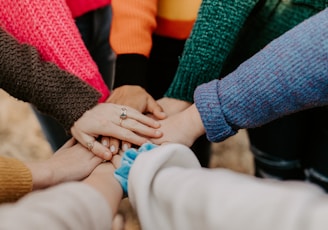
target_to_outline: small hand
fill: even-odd
[[[166,115],[160,105],[153,99],[151,95],[146,92],[146,90],[139,86],[135,85],[125,85],[115,89],[107,100],[106,102],[117,104],[125,105],[134,108],[142,113],[146,113],[150,117],[156,120],[166,119]],[[119,146],[124,151],[132,146],[130,142],[124,141],[119,141],[118,139],[111,137],[103,137],[101,142],[108,146],[112,154],[116,154]]]
[[[173,115],[186,109],[191,105],[191,103],[186,101],[176,99],[172,98],[164,97],[158,100],[157,101],[157,102],[163,109],[165,113],[169,116]]]
[[[163,119],[167,116],[166,115],[160,105],[155,101],[151,95],[146,92],[146,90],[139,86],[133,85],[125,85],[115,89],[107,100],[107,102],[124,105],[131,107],[141,112],[142,113],[150,113],[157,119]]]
[[[160,138],[150,140],[157,145],[167,142],[174,142],[183,144],[190,147],[198,137],[205,133],[205,129],[204,129],[202,121],[198,111],[194,104],[187,109],[181,112],[174,115],[169,116],[168,118],[161,121],[161,127],[160,129],[164,135]]]
[[[157,138],[161,136],[161,132],[156,129],[160,127],[160,123],[146,116],[134,109],[126,106],[123,106],[110,103],[100,103],[91,110],[85,112],[81,118],[77,121],[75,123],[71,129],[72,135],[83,145],[90,150],[96,155],[104,159],[111,160],[112,154],[108,149],[108,148],[96,140],[100,136],[112,137],[135,144],[139,146],[146,142],[151,138]],[[125,112],[126,116],[121,117]]]
[[[68,142],[55,152],[53,156],[47,160],[42,162],[36,162],[26,163],[27,167],[31,170],[33,181],[33,189],[43,188],[57,184],[63,182],[71,181],[80,180],[88,176],[94,169],[98,165],[102,162],[102,159],[96,156],[81,145],[76,143],[75,139],[70,139]]]

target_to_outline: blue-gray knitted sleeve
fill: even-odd
[[[285,115],[310,108],[328,105],[328,8],[307,20],[273,41],[261,51],[245,62],[236,70],[221,80],[216,80],[199,86],[195,92],[194,99],[203,121],[209,141],[221,141],[234,134],[241,128],[250,128],[257,127]]]

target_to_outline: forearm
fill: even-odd
[[[137,211],[143,229],[215,229],[219,226],[223,229],[251,229],[258,230],[291,229],[296,230],[306,226],[304,229],[313,229],[317,226],[324,226],[327,221],[324,214],[327,209],[327,205],[320,202],[326,202],[325,193],[316,187],[301,183],[278,183],[264,180],[222,169],[201,169],[193,153],[187,148],[180,145],[172,144],[159,147],[149,152],[139,155],[131,169],[129,177],[129,194],[130,200]],[[231,216],[234,216],[234,221],[231,221]],[[279,222],[272,221],[279,219]],[[253,220],[256,215],[256,221]]]
[[[113,173],[108,173],[107,177],[106,178],[94,177],[85,179],[84,182],[101,194],[106,201],[107,205],[109,206],[113,213],[114,216],[115,214],[118,209],[120,203],[123,196],[123,191],[121,186],[118,181],[114,178]]]
[[[325,39],[328,35],[328,9],[311,18],[272,42],[264,49],[244,63],[235,71],[220,81],[216,80],[198,87],[195,93],[195,102],[200,113],[208,136],[211,141],[221,141],[235,133],[239,128],[248,128],[257,127],[280,117],[297,111],[320,106],[324,106],[328,104],[328,82],[325,76],[328,76],[327,61],[328,48]]]
[[[40,54],[43,60],[53,62],[58,66],[83,80],[100,92],[102,96],[100,100],[103,101],[108,97],[109,92],[100,74],[96,65],[85,46],[78,30],[75,24],[71,14],[64,0],[55,1],[47,0],[39,0],[29,1],[25,0],[19,1],[1,0],[0,16],[2,29],[3,27],[20,42],[29,44],[35,47]]]
[[[249,14],[259,0],[220,1],[203,0],[199,11],[198,16],[189,39],[187,41],[179,65],[177,72],[173,81],[165,96],[187,101],[193,102],[193,93],[196,87],[201,84],[219,77],[223,64],[232,48],[243,25]]]
[[[79,229],[83,230],[98,229],[111,229],[112,214],[113,215],[104,197],[91,187],[80,182],[70,182],[44,190],[32,193],[15,203],[8,205],[0,206],[0,217],[1,219],[0,228],[7,229],[51,229],[55,230],[60,229]]]
[[[0,87],[13,96],[21,100],[32,103],[39,110],[54,117],[68,130],[73,124],[86,110],[90,109],[97,104],[100,94],[91,87],[76,77],[60,69],[52,63],[42,61],[37,51],[31,46],[20,44],[12,37],[0,28],[0,66],[1,72],[0,83]]]

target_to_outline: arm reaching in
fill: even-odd
[[[161,131],[156,129],[160,127],[160,123],[147,116],[144,115],[132,108],[124,106],[108,103],[103,103],[98,105],[91,110],[86,112],[74,125],[71,129],[72,134],[82,143],[86,145],[90,144],[89,149],[98,156],[104,159],[110,160],[113,154],[104,146],[96,140],[100,135],[112,137],[135,144],[139,146],[148,141],[148,138],[157,138],[162,135]],[[126,113],[126,118],[121,118],[122,112]]]

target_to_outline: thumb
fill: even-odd
[[[147,107],[147,111],[153,114],[154,117],[160,120],[163,119],[165,119],[167,116],[165,112],[164,112],[162,107],[152,98],[149,98],[148,100]]]

